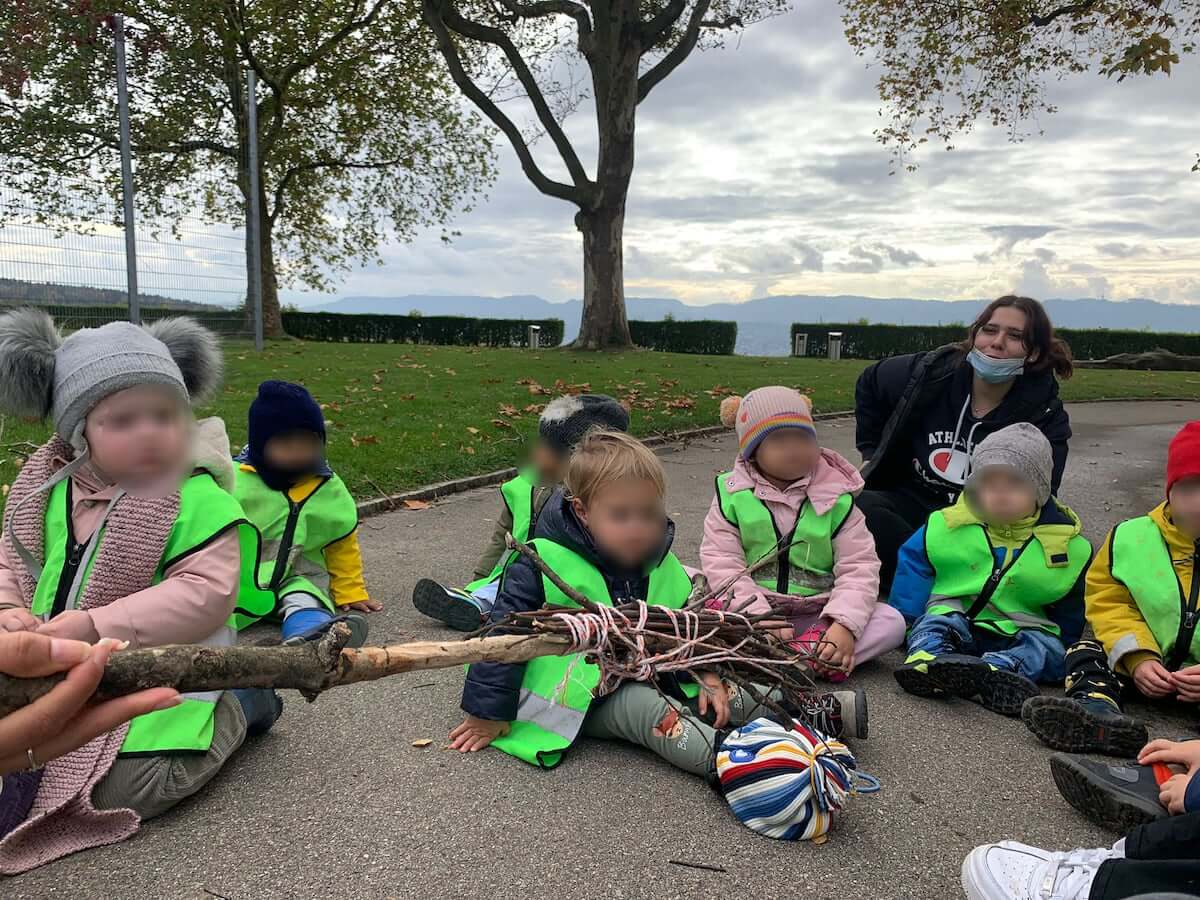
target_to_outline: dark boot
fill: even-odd
[[[1050,764],[1054,780],[1063,797],[1076,809],[1093,821],[1116,832],[1126,833],[1133,828],[1168,816],[1168,812],[1159,801],[1159,785],[1153,767],[1139,765],[1134,762],[1121,765],[1111,765],[1057,752],[1051,757]]]
[[[1119,680],[1109,667],[1103,647],[1093,639],[1075,643],[1067,652],[1066,698],[1037,697],[1029,701],[1022,710],[1022,718],[1031,731],[1044,743],[1057,750],[1078,753],[1101,753],[1129,758],[1135,756],[1148,741],[1147,728],[1138,720],[1122,713],[1120,705],[1121,687]]]
[[[924,651],[915,651],[910,653],[903,664],[894,670],[893,674],[898,684],[907,692],[919,697],[945,696],[945,690],[933,680],[929,673],[929,664],[936,659],[934,655]]]
[[[1039,689],[1033,681],[1018,673],[998,668],[977,657],[960,654],[951,654],[938,657],[928,664],[929,677],[947,692],[968,699],[976,699],[986,708],[1006,716],[1018,717],[1026,700],[1039,694]]]
[[[465,590],[445,587],[431,579],[421,579],[416,583],[413,593],[413,604],[418,611],[445,624],[453,629],[466,632],[477,631],[485,622],[485,618],[477,601]]]

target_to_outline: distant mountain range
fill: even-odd
[[[753,355],[783,355],[789,352],[789,327],[792,322],[849,323],[865,319],[873,323],[908,324],[965,324],[973,320],[985,300],[947,301],[836,296],[793,295],[768,297],[744,302],[693,306],[674,299],[628,298],[627,306],[630,319],[659,320],[668,314],[677,319],[737,320],[738,324],[737,353]],[[454,315],[509,318],[562,318],[565,323],[565,341],[572,341],[578,330],[581,301],[552,302],[530,294],[501,297],[409,295],[392,297],[351,296],[320,305],[304,307],[306,311],[406,314],[414,310],[426,315]],[[1065,300],[1053,299],[1045,303],[1057,326],[1180,332],[1200,332],[1200,306],[1168,304],[1146,299],[1115,301],[1095,299]]]
[[[122,289],[110,289],[71,285],[39,283],[0,277],[0,305],[23,305],[106,306],[124,306],[127,302],[127,292]],[[139,292],[139,301],[143,307],[185,310],[205,310],[213,307],[202,303]]]

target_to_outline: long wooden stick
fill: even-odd
[[[111,699],[151,687],[171,687],[185,693],[242,688],[278,688],[299,690],[310,701],[328,688],[378,679],[406,672],[446,668],[481,662],[521,663],[540,656],[566,655],[571,647],[567,639],[554,635],[506,635],[466,640],[415,642],[390,646],[342,649],[349,633],[345,626],[337,626],[323,641],[292,646],[249,646],[222,647],[179,645],[113,653],[95,695],[97,700]],[[0,675],[0,717],[45,696],[65,675],[28,679]]]

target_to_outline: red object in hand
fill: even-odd
[[[1155,779],[1157,785],[1161,786],[1171,778],[1174,774],[1166,763],[1157,762],[1151,764],[1151,766]]]

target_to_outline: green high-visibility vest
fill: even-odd
[[[1045,615],[1044,610],[1065,597],[1072,589],[1091,560],[1091,545],[1079,534],[1071,538],[1061,565],[1048,565],[1044,549],[1037,537],[1037,529],[1016,555],[1010,550],[1006,565],[999,566],[985,528],[981,523],[949,529],[940,510],[928,517],[925,535],[927,557],[934,571],[934,580],[926,613],[944,615],[952,612],[970,614],[974,623],[1000,634],[1013,635],[1023,628],[1037,628],[1055,635],[1061,635],[1061,629]]]
[[[1120,523],[1112,534],[1110,552],[1112,576],[1128,589],[1161,650],[1163,659],[1176,664],[1176,668],[1200,664],[1200,638],[1197,634],[1196,594],[1200,584],[1200,572],[1193,572],[1192,596],[1187,596],[1175,571],[1168,546],[1154,520],[1147,515]],[[1177,654],[1181,641],[1187,641],[1186,650]]]
[[[492,745],[520,759],[543,768],[552,768],[559,763],[579,732],[600,680],[600,668],[584,659],[583,653],[560,657],[539,657],[527,663],[521,687],[517,718],[508,734],[493,741]],[[532,545],[553,570],[569,585],[597,604],[612,606],[613,602],[601,572],[585,558],[558,544],[544,539],[536,539]],[[647,603],[678,609],[686,604],[691,587],[687,574],[675,556],[669,553],[650,575]],[[546,605],[576,608],[576,604],[546,578],[542,577]]]
[[[536,476],[528,469],[500,485],[503,501],[511,514],[513,522],[511,533],[517,541],[528,542],[533,519],[533,497],[537,487]],[[497,580],[508,566],[518,555],[516,551],[506,551],[502,555],[490,574],[483,578],[477,579],[466,586],[466,591],[473,592]]]
[[[274,606],[274,595],[258,586],[255,576],[258,564],[259,538],[257,530],[248,522],[235,498],[218,485],[208,472],[198,472],[181,485],[179,510],[152,583],[159,584],[172,566],[231,530],[237,530],[241,555],[241,576],[236,611],[225,624],[201,643],[227,647],[235,642],[234,620],[241,615],[264,615]],[[133,719],[120,751],[124,754],[158,754],[172,752],[208,752],[213,736],[215,707],[221,691],[185,694],[181,705],[144,715]],[[54,613],[56,600],[69,594],[75,567],[68,565],[68,555],[74,545],[70,529],[71,485],[69,478],[55,485],[48,497],[44,519],[45,555],[43,570],[35,590],[31,610],[34,615],[46,617]],[[83,567],[80,596],[91,575],[96,552],[89,559],[76,561]],[[104,539],[103,525],[95,543],[97,552]]]
[[[738,528],[746,561],[752,563],[772,554],[777,554],[777,563],[761,567],[753,576],[758,584],[777,593],[806,597],[832,591],[834,558],[833,539],[853,509],[853,496],[844,493],[826,513],[818,514],[808,500],[804,501],[792,532],[788,536],[781,535],[768,507],[750,488],[732,491],[733,472],[725,472],[716,477],[716,489],[723,517]]]
[[[293,502],[286,491],[269,488],[257,473],[238,466],[234,493],[248,516],[262,534],[263,550],[258,582],[270,587],[280,599],[292,593],[303,592],[316,597],[331,611],[337,611],[329,595],[329,574],[322,555],[326,547],[349,536],[358,526],[357,505],[342,480],[335,474],[323,478],[315,490],[302,500]],[[251,620],[239,624],[239,629],[249,624]]]

